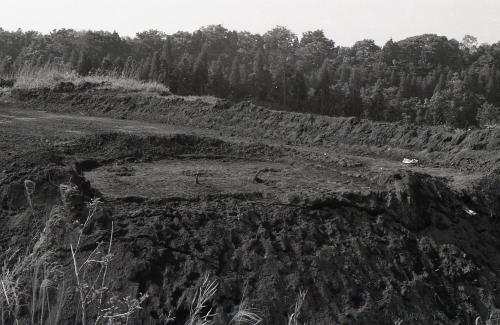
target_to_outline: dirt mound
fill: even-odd
[[[150,162],[155,160],[183,156],[188,156],[192,158],[227,156],[231,156],[235,158],[249,158],[259,156],[278,157],[284,154],[279,148],[269,146],[262,144],[254,144],[232,143],[213,138],[184,134],[176,134],[169,136],[147,136],[119,133],[102,133],[79,139],[65,146],[61,149],[67,154],[91,157],[99,157],[104,164],[117,160],[126,160],[131,162],[138,161]]]
[[[54,111],[85,113],[91,115],[162,122],[170,124],[215,129],[228,134],[244,137],[274,139],[284,141],[291,144],[309,144],[329,146],[336,146],[345,150],[354,150],[361,154],[380,155],[400,159],[408,155],[416,156],[422,163],[439,167],[454,167],[467,170],[490,170],[500,159],[500,129],[462,130],[443,127],[435,127],[376,122],[354,118],[336,118],[324,116],[270,110],[245,102],[233,105],[226,101],[205,97],[194,98],[188,97],[148,95],[144,94],[129,94],[106,90],[93,89],[68,93],[60,93],[49,90],[16,90],[12,92],[13,97],[31,105]]]

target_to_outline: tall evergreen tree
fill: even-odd
[[[392,64],[397,63],[397,60],[400,54],[400,48],[398,44],[392,41],[394,40],[390,39],[384,46],[382,50],[382,58],[385,63],[389,65],[394,65]]]
[[[360,91],[355,89],[351,89],[349,95],[347,108],[348,106],[347,115],[348,116],[352,116],[360,118],[362,115],[364,110],[363,107],[363,103],[362,99],[360,95]]]
[[[427,111],[428,115],[426,119],[431,123],[437,125],[443,124],[446,122],[445,113],[446,115],[447,105],[448,105],[446,99],[442,93],[439,89],[432,97],[429,103],[429,108]]]
[[[264,100],[267,96],[268,90],[270,86],[269,81],[268,83],[269,77],[269,71],[265,70],[264,61],[264,52],[262,48],[259,48],[256,53],[253,64],[253,91],[254,97],[260,100]]]
[[[90,56],[86,50],[82,50],[81,52],[80,50],[80,54],[77,66],[77,71],[79,74],[84,76],[89,74],[89,73],[92,69],[92,61],[90,57]]]
[[[219,97],[223,97],[227,96],[229,86],[227,81],[224,76],[223,65],[220,56],[216,61],[212,62],[209,75],[209,84],[208,86],[210,94]]]
[[[347,83],[349,80],[351,74],[351,70],[346,64],[342,64],[339,68],[339,73],[338,71],[339,76],[339,80],[343,83]]]
[[[235,56],[232,63],[231,71],[229,77],[229,83],[232,97],[239,98],[241,94],[241,86],[240,81],[241,83],[240,68],[240,63],[239,56]]]
[[[203,94],[207,92],[206,91],[208,80],[208,73],[207,50],[207,44],[204,44],[194,64],[193,68],[192,85],[194,92],[199,94]]]
[[[191,56],[187,53],[184,53],[177,65],[173,73],[170,84],[170,90],[175,93],[181,95],[189,95],[192,91],[191,83],[192,71],[192,67],[193,65]]]
[[[76,49],[72,49],[69,59],[69,61],[68,63],[72,69],[77,69],[78,65],[79,55]]]
[[[117,57],[116,57],[113,63],[113,71],[115,75],[120,76],[122,72],[124,67],[124,63],[122,58],[119,56]]]
[[[302,70],[300,69],[296,69],[290,81],[290,96],[292,100],[291,103],[294,108],[302,108],[303,105],[307,97],[307,88],[306,79]]]
[[[400,83],[397,95],[397,99],[399,102],[410,96],[411,82],[409,79],[408,75],[404,72],[402,76],[401,75]]]
[[[385,107],[385,98],[383,92],[383,86],[382,81],[383,80],[379,79],[376,84],[370,99],[370,103],[367,107],[366,118],[377,121],[382,119],[384,115]]]
[[[171,37],[167,37],[167,39],[164,44],[162,50],[160,58],[160,66],[159,81],[167,85],[169,84],[172,73],[174,60],[172,52],[172,48]]]
[[[396,69],[391,69],[391,72],[389,84],[394,87],[395,87],[399,86],[399,82],[400,82],[397,74]]]
[[[496,69],[494,65],[493,65],[490,70],[488,74],[487,83],[486,82],[485,92],[486,98],[491,102],[495,102],[497,95],[498,90],[497,83],[497,78]]]
[[[318,73],[318,84],[316,90],[317,95],[318,93],[319,99],[319,108],[321,113],[326,112],[329,105],[330,97],[330,87],[331,83],[330,78],[329,59],[325,59]]]
[[[446,77],[444,73],[441,73],[439,77],[439,80],[434,89],[434,94],[441,93],[439,92],[443,91],[446,85]]]
[[[360,92],[361,84],[361,80],[360,71],[357,69],[352,69],[349,80],[349,86],[347,110],[347,115],[350,116],[361,117],[363,113],[363,103]]]
[[[12,57],[8,56],[6,56],[0,63],[0,75],[6,76],[9,77],[13,74],[13,61]]]
[[[111,58],[108,53],[103,59],[102,59],[100,67],[101,72],[106,74],[111,72],[113,65]]]
[[[149,71],[149,77],[148,75],[149,80],[154,81],[159,81],[160,69],[160,55],[158,51],[155,51],[152,56]]]
[[[500,122],[500,109],[491,104],[487,103],[485,103],[478,109],[477,116],[477,120],[480,126],[485,126],[493,124],[498,123]]]
[[[132,56],[129,56],[126,61],[123,68],[122,73],[121,75],[126,78],[137,78],[136,74],[135,76],[136,68],[136,63]]]
[[[149,80],[150,73],[151,69],[151,57],[149,56],[144,59],[141,62],[140,66],[139,79],[145,81]]]
[[[240,82],[241,96],[245,97],[246,96],[252,93],[250,91],[252,87],[249,80],[249,73],[248,75],[246,64],[241,63],[243,64],[240,64],[240,73],[239,71],[240,77]]]
[[[349,87],[353,90],[359,91],[361,87],[361,73],[359,69],[355,68],[356,69],[352,69],[350,74],[349,81]]]

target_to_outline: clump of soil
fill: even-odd
[[[15,80],[11,79],[6,79],[0,78],[0,88],[12,88],[14,86],[15,82]]]

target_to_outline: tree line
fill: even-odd
[[[417,36],[398,41],[389,40],[382,48],[372,40],[360,40],[351,47],[339,47],[320,30],[305,32],[300,38],[285,27],[278,26],[262,35],[228,30],[220,25],[210,25],[191,33],[182,31],[169,35],[160,31],[152,30],[137,33],[135,37],[122,37],[115,32],[95,31],[55,30],[48,34],[20,30],[12,32],[0,29],[0,76],[14,75],[24,66],[65,65],[83,75],[101,73],[163,83],[174,93],[181,95],[209,95],[236,100],[252,100],[284,109],[335,116],[354,116],[380,121],[403,121],[407,123],[439,125],[443,124],[461,128],[498,123],[500,118],[500,43],[479,45],[475,37],[467,36],[461,41],[431,34]]]

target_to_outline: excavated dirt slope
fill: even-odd
[[[347,146],[350,151],[361,145],[358,154],[381,155],[393,157],[399,157],[410,154],[418,158],[423,163],[440,167],[451,167],[470,170],[491,170],[500,160],[500,128],[469,130],[376,122],[351,118],[334,118],[330,117],[270,110],[247,103],[232,105],[226,101],[208,97],[188,97],[130,94],[98,89],[91,89],[87,91],[63,92],[46,89],[44,90],[13,90],[13,97],[37,107],[59,112],[74,112],[96,116],[104,116],[123,119],[135,119],[218,130],[231,135],[238,135],[242,137],[276,139],[292,144],[331,146]]]
[[[500,176],[497,169],[500,131],[494,129],[465,131],[322,117],[266,110],[249,104],[232,105],[217,100],[114,93],[103,90],[65,92],[39,91],[15,91],[9,104],[0,105],[0,245],[3,251],[4,272],[18,268],[22,304],[16,315],[25,322],[53,317],[43,308],[60,306],[59,323],[68,324],[81,319],[71,250],[91,209],[87,204],[95,197],[102,202],[83,231],[76,260],[80,266],[90,254],[108,245],[112,229],[113,234],[105,297],[139,297],[142,292],[149,296],[127,322],[131,324],[164,324],[169,313],[175,317],[170,324],[185,324],[190,315],[190,305],[205,273],[218,282],[217,292],[209,302],[216,324],[228,324],[244,300],[268,324],[286,324],[300,291],[307,292],[298,321],[304,324],[392,324],[400,319],[405,324],[473,324],[479,315],[484,319],[499,305],[500,257]],[[35,304],[31,298],[43,292],[41,268],[56,264],[58,272],[49,273],[48,302]],[[403,157],[420,159],[420,165],[407,166],[400,163]],[[88,318],[96,317],[95,300],[88,300]],[[86,272],[96,277],[100,268],[93,264]],[[13,313],[5,318],[13,322]],[[121,310],[126,305],[115,303]]]

